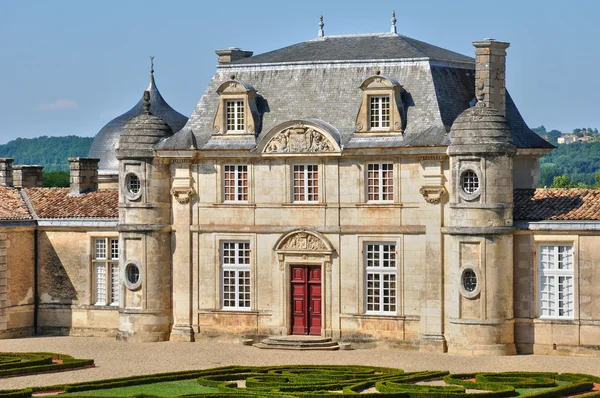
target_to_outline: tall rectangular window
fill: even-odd
[[[248,202],[248,165],[224,165],[224,201],[233,201]]]
[[[573,245],[539,245],[538,284],[538,291],[539,311],[540,317],[573,319],[574,315],[574,276]]]
[[[367,201],[372,201],[389,202],[393,201],[393,163],[372,163],[367,165]]]
[[[94,281],[93,300],[95,305],[119,305],[119,241],[115,238],[95,238],[93,241],[93,275]]]
[[[393,315],[397,313],[397,305],[396,301],[397,293],[396,281],[397,277],[396,254],[396,245],[392,243],[366,243],[364,249],[365,277],[366,287],[365,285],[366,313],[389,315]]]
[[[250,242],[222,242],[221,248],[222,264],[222,305],[223,309],[236,310],[250,310],[251,306],[250,295]]]
[[[390,96],[369,96],[369,126],[371,130],[385,130],[389,129],[390,125]]]
[[[227,131],[241,132],[245,130],[244,123],[244,100],[227,100],[226,103],[226,125]]]
[[[319,196],[319,184],[318,165],[302,164],[304,165],[293,165],[293,202],[308,203],[314,203],[318,202]]]

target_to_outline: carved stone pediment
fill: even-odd
[[[308,251],[321,251],[328,250],[327,246],[318,238],[310,234],[300,232],[287,238],[280,246],[280,250],[288,250],[299,251],[303,250]]]
[[[295,153],[318,152],[332,152],[336,151],[336,147],[326,135],[311,127],[299,123],[276,134],[270,140],[263,151],[263,153]]]

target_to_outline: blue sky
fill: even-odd
[[[317,34],[319,14],[324,14],[325,35],[389,32],[391,11],[396,10],[398,33],[471,56],[473,52],[472,41],[490,37],[511,43],[507,59],[507,87],[528,124],[569,131],[576,127],[600,127],[600,24],[600,1],[510,0],[499,2],[492,1],[434,0],[408,2],[381,0],[377,2],[308,0],[295,2],[265,0],[257,2],[231,0],[215,2],[195,1],[108,0],[98,1],[50,1],[0,0],[0,145],[18,137],[34,137],[42,135],[70,135],[93,136],[110,120],[131,108],[141,96],[149,77],[149,55],[155,56],[155,72],[158,88],[172,107],[189,116],[214,73],[217,60],[215,49],[236,47],[261,53],[314,38]]]

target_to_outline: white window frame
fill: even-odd
[[[245,131],[245,104],[243,99],[226,99],[225,102],[225,127],[227,132],[235,132],[237,133]]]
[[[320,192],[319,191],[319,176],[320,172],[318,164],[292,164],[291,168],[292,172],[291,181],[292,179],[292,203],[319,203]],[[296,176],[297,172],[300,176],[297,180]],[[299,185],[295,184],[298,180]]]
[[[379,163],[367,163],[365,174],[365,191],[366,202],[375,203],[394,203],[395,190],[395,173],[394,171],[395,167],[393,162],[383,162]],[[391,172],[391,185],[385,183],[389,178],[383,178],[383,172]],[[370,172],[376,173],[377,175],[374,179],[369,177]],[[384,193],[384,187],[388,187],[388,191]],[[369,192],[371,187],[373,187],[373,193]],[[373,194],[374,198],[372,200],[369,196]],[[383,170],[385,165],[388,170]]]
[[[223,173],[223,202],[231,203],[232,202],[238,202],[247,203],[249,200],[249,178],[250,178],[248,165],[244,164],[226,164],[222,166]],[[227,178],[227,173],[233,173],[233,178]],[[227,188],[233,189],[233,193],[227,193]],[[228,199],[228,195],[233,195],[233,199]],[[233,185],[228,185],[228,181],[233,182]]]
[[[569,243],[541,243],[538,245],[537,268],[538,273],[537,284],[537,297],[539,318],[544,319],[574,319],[575,315],[575,276],[574,245]],[[560,268],[560,263],[564,264],[566,268]],[[565,252],[561,252],[561,248],[564,248]]]
[[[119,306],[120,291],[119,252],[119,239],[115,237],[94,237],[92,240],[92,272],[93,286],[92,299],[93,305],[102,306]]]
[[[246,311],[250,311],[252,306],[251,261],[250,241],[228,241],[221,241],[220,247],[221,255],[221,307],[223,310]],[[228,279],[232,278],[231,273],[233,273],[233,283],[225,283]],[[240,297],[241,292],[247,296],[243,298]],[[233,293],[233,297],[226,297],[227,295]],[[240,283],[244,279],[246,283]],[[232,256],[229,251],[233,251]]]
[[[369,130],[374,131],[385,131],[390,130],[391,114],[391,100],[389,95],[372,95],[368,97],[368,116]]]
[[[399,310],[398,305],[398,288],[399,284],[398,271],[398,259],[397,244],[394,242],[364,242],[363,249],[364,287],[365,314],[374,315],[397,315]],[[369,286],[370,281],[379,282],[379,287]],[[391,286],[384,287],[386,276]],[[370,303],[370,297],[379,299]],[[389,292],[386,295],[385,290],[393,290],[393,293]],[[370,257],[370,253],[377,254],[377,259],[375,255]],[[386,298],[389,298],[388,303],[384,303]],[[372,289],[374,294],[369,294]],[[386,252],[388,256],[386,260],[385,256]],[[370,279],[370,274],[374,277]],[[386,305],[391,307],[386,309]]]

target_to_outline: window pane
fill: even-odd
[[[97,259],[106,259],[106,239],[102,238],[103,239],[95,239],[94,242],[94,248],[95,246],[94,254],[94,258]]]
[[[365,289],[366,307],[366,312],[386,314],[395,314],[397,310],[396,297],[396,244],[381,244],[369,243],[365,245],[365,253],[366,285]]]
[[[223,309],[250,309],[251,305],[250,286],[250,242],[222,242],[222,257],[223,261],[222,268]]]
[[[110,289],[111,294],[110,299],[110,305],[118,305],[119,303],[120,290],[119,277],[119,263],[110,263],[111,280],[111,284]]]
[[[538,271],[540,275],[539,280],[539,314],[543,317],[574,318],[574,306],[573,245],[539,245],[539,258]]]
[[[367,201],[393,201],[393,163],[376,163],[367,165]]]
[[[95,304],[98,305],[107,305],[107,286],[106,263],[94,263],[94,270]]]

